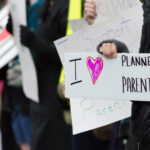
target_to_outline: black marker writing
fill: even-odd
[[[137,93],[150,92],[150,78],[144,78],[146,79],[140,78],[127,77],[123,76],[122,79],[122,89],[123,93],[129,92],[130,93]]]
[[[77,80],[77,61],[80,61],[82,59],[80,58],[76,59],[73,59],[68,62],[74,62],[75,64],[75,81],[70,84],[73,85],[78,83],[81,83],[83,81],[81,80]]]

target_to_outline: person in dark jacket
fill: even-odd
[[[132,109],[132,131],[134,136],[136,140],[136,148],[133,150],[150,150],[150,103],[148,102],[133,102]],[[142,30],[142,34],[140,50],[139,52],[142,53],[150,53],[150,13],[150,1],[148,0],[144,0],[143,2],[144,18]],[[102,44],[101,43],[101,48],[98,50],[106,56],[110,58],[116,57],[118,51],[119,52],[120,52],[119,49],[120,46],[116,43],[113,41],[107,41],[107,45],[105,44],[102,48]],[[115,44],[117,48],[110,48],[113,42]],[[120,50],[123,51],[123,49]]]
[[[11,122],[11,111],[10,106],[7,99],[4,99],[3,94],[2,97],[2,106],[1,119],[1,123],[2,139],[2,149],[5,150],[9,150],[13,149],[15,150],[19,150],[19,147],[16,142],[14,134],[12,129]],[[4,67],[4,68],[0,70],[0,80],[2,81],[6,81],[6,73],[7,67]],[[3,88],[2,95],[4,90]],[[4,103],[5,101],[5,105]],[[5,87],[5,84],[4,85]]]
[[[150,103],[148,102],[133,102],[132,111],[132,128],[133,132],[136,137],[137,143],[139,150],[150,150]],[[143,22],[142,33],[141,44],[139,53],[150,53],[150,1],[148,0],[141,0],[143,3],[144,18]]]
[[[37,34],[31,31],[25,26],[21,26],[21,43],[29,48],[33,51],[34,60],[37,72],[38,80],[39,92],[39,96],[40,102],[38,103],[32,102],[31,107],[31,115],[32,119],[31,124],[31,150],[45,150],[49,149],[56,150],[71,150],[70,129],[66,125],[63,119],[62,110],[58,99],[57,92],[57,86],[61,68],[61,63],[56,49],[53,42],[54,41],[64,36],[66,32],[67,19],[68,9],[68,0],[46,0],[41,10],[39,10],[40,18],[40,22],[38,32]]]

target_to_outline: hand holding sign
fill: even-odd
[[[95,4],[94,0],[86,0],[84,6],[84,19],[89,23],[87,24],[91,24],[89,25],[93,24],[95,19],[97,15],[96,10],[96,2]]]
[[[96,53],[66,53],[65,61],[66,81],[66,96],[70,98],[70,97],[83,98],[97,99],[114,100],[121,100],[149,101],[150,99],[150,71],[149,69],[150,65],[150,54],[128,54],[122,53],[124,54],[118,54],[118,57],[114,59],[108,59],[103,56]],[[92,82],[91,79],[91,75],[89,73],[89,68],[87,65],[87,60],[89,56],[95,59],[99,56],[103,61],[104,66],[99,78],[96,79],[92,78]],[[90,70],[94,75],[92,73],[92,77],[97,77],[98,77],[98,73],[96,71],[99,70],[99,67],[94,64],[96,63],[91,63],[91,68],[93,67],[92,71]],[[78,60],[75,65],[69,60]],[[93,86],[93,81],[97,81],[95,83]],[[97,70],[95,71],[95,65]]]
[[[103,46],[98,47],[98,51],[104,55],[105,57],[109,58],[113,58],[117,57],[117,48],[115,44],[113,43],[105,43],[103,44],[101,45]]]

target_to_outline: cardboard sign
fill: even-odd
[[[4,67],[5,65],[15,57],[18,55],[18,51],[15,43],[11,35],[9,34],[5,28],[8,18],[8,6],[7,6],[1,10],[0,13],[0,68]]]
[[[26,96],[32,100],[33,100],[36,102],[40,101],[39,100],[38,93],[38,88],[37,79],[36,70],[34,64],[33,59],[31,55],[30,50],[22,45],[21,46],[20,39],[20,25],[25,25],[26,27],[26,1],[24,0],[20,0],[18,3],[18,0],[9,0],[10,8],[13,21],[14,32],[14,36],[17,46],[19,50],[19,55],[22,69],[23,83],[23,88]]]
[[[81,30],[69,36],[63,38],[56,41],[55,42],[56,47],[62,62],[63,64],[64,60],[64,52],[96,52],[96,48],[98,44],[104,40],[111,39],[115,39],[123,42],[127,45],[131,52],[138,52],[140,44],[141,35],[141,31],[143,22],[143,14],[142,10],[141,5],[138,5],[134,7],[123,12],[122,15],[116,15],[116,17],[114,17],[110,18],[109,22],[102,22],[98,24],[96,24]]]
[[[103,101],[91,99],[81,98],[83,99],[77,99],[73,98],[75,99],[71,99],[71,110],[72,118],[73,130],[73,134],[76,134],[90,130],[107,125],[111,123],[113,123],[131,116],[131,102],[111,101]]]
[[[150,101],[150,54],[122,54],[118,54],[118,57],[115,59],[108,59],[103,56],[96,53],[65,53],[65,73],[66,97],[73,98],[86,98],[110,100],[125,100],[146,101]]]

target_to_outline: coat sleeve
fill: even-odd
[[[68,11],[69,5],[68,1],[66,1],[63,6],[65,7],[62,7],[61,11],[60,9],[60,18],[59,22],[60,28],[59,26],[60,32],[59,30],[60,34],[60,35],[65,36],[66,34],[67,29],[68,17]]]
[[[6,66],[1,69],[0,70],[0,80],[6,80],[6,74],[8,66]]]
[[[142,108],[142,112],[143,116],[140,117],[143,117],[141,121],[141,135],[140,140],[141,138],[140,142],[140,146],[141,150],[150,150],[150,107],[148,103],[147,104],[145,103]]]
[[[122,42],[117,40],[111,39],[113,40],[106,40],[101,42],[97,47],[97,51],[99,52],[99,48],[103,45],[101,44],[108,43],[114,43],[116,45],[117,49],[117,53],[129,53],[128,47],[126,46],[127,45]]]
[[[48,42],[44,40],[44,39],[37,35],[35,38],[33,43],[30,48],[34,51],[35,51],[43,53],[48,53],[53,55],[54,56],[58,56],[55,45],[54,46],[54,42]],[[68,12],[68,4],[64,4],[60,11],[59,16],[60,20],[59,18],[59,23],[58,23],[59,25],[58,30],[59,30],[58,32],[60,36],[60,38],[66,35],[67,20]]]

